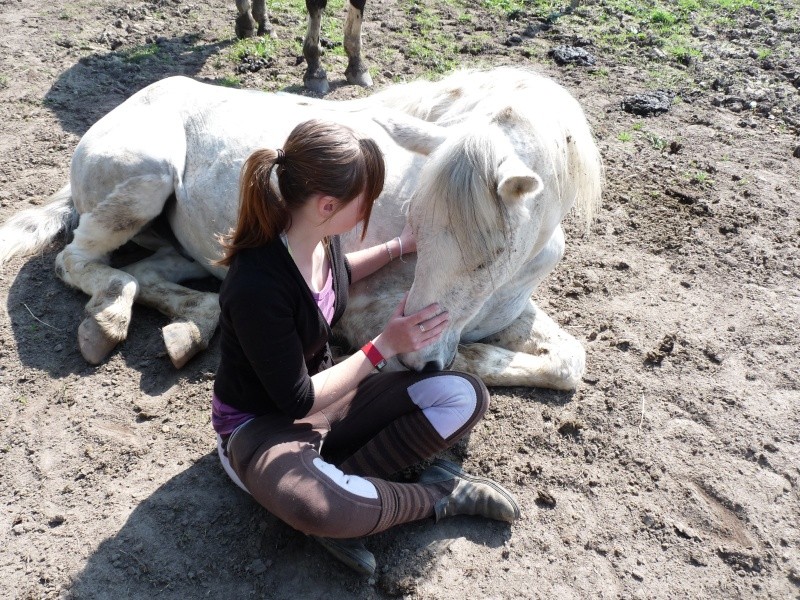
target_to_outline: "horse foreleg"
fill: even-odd
[[[344,31],[344,46],[348,59],[348,65],[345,73],[348,83],[370,88],[374,83],[362,59],[361,53],[362,49],[361,33],[364,10],[366,0],[350,0]]]
[[[320,62],[321,51],[320,42],[321,19],[323,11],[327,4],[327,0],[306,0],[308,15],[307,31],[303,44],[303,52],[307,65],[306,71],[304,75],[304,84],[307,89],[320,94],[326,94],[329,90],[327,75]]]
[[[585,350],[578,340],[564,330],[531,300],[521,315],[508,327],[474,344],[460,345],[455,367],[476,374],[488,385],[543,387],[562,390],[574,389],[578,385],[585,369]]]
[[[180,368],[199,352],[207,347],[218,324],[220,310],[217,293],[195,291],[177,284],[181,281],[209,276],[209,272],[198,262],[192,262],[181,256],[173,248],[166,248],[143,260],[128,266],[124,270],[136,278],[140,286],[137,302],[156,309],[174,320],[162,329],[167,352],[174,366]]]

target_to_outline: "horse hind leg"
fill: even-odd
[[[164,248],[147,258],[123,269],[135,278],[140,286],[137,302],[155,309],[174,320],[162,330],[166,349],[171,361],[176,368],[181,368],[194,356],[208,346],[219,321],[220,308],[217,294],[193,290],[177,284],[177,282],[209,276],[209,272],[199,262],[193,262],[181,256],[173,248]]]
[[[109,254],[128,241],[161,211],[164,201],[171,191],[172,181],[167,177],[143,176],[129,179],[119,185],[93,211],[82,214],[73,239],[56,257],[55,266],[56,274],[67,284],[91,296],[86,306],[87,315],[78,328],[78,341],[82,355],[90,364],[99,364],[117,344],[126,338],[131,316],[132,305],[138,293],[138,283],[134,277],[108,265]],[[140,202],[138,198],[146,198],[149,202]]]
[[[258,35],[264,35],[266,21],[265,14],[265,0],[255,0],[252,4],[250,0],[236,0],[237,16],[235,23],[235,32],[238,39],[244,39],[256,36],[256,27],[258,24]]]
[[[326,94],[329,90],[327,75],[320,62],[321,51],[320,40],[321,20],[323,11],[328,0],[306,0],[308,15],[307,31],[303,44],[303,53],[307,66],[304,76],[304,84],[307,89],[319,94]]]
[[[367,68],[362,59],[362,47],[361,34],[364,10],[366,0],[350,0],[344,31],[344,46],[348,59],[348,65],[345,73],[347,81],[351,84],[366,87],[371,87],[373,82]]]

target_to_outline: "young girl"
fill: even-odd
[[[451,462],[437,461],[413,484],[389,482],[386,478],[451,446],[474,427],[488,406],[489,394],[480,380],[465,373],[378,373],[388,358],[425,347],[441,335],[449,316],[435,304],[408,316],[401,301],[382,333],[350,357],[334,366],[328,342],[334,325],[346,308],[348,286],[417,247],[409,228],[387,243],[344,255],[337,236],[362,223],[365,233],[373,202],[383,188],[385,169],[382,154],[374,141],[359,137],[345,126],[314,120],[297,125],[281,150],[257,150],[246,160],[242,171],[238,223],[225,242],[225,254],[220,263],[230,268],[221,288],[221,359],[214,387],[212,422],[217,433],[221,460],[231,478],[273,514],[300,531],[313,536],[334,555],[360,573],[373,574],[376,560],[358,538],[385,530],[391,526],[428,517],[474,514],[511,522],[519,516],[519,508],[510,493],[491,480],[469,476]]]

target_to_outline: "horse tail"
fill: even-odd
[[[42,250],[62,231],[70,232],[77,226],[78,216],[73,204],[70,184],[67,184],[48,198],[48,203],[43,206],[27,209],[13,216],[6,222],[0,226],[0,267],[17,255],[34,253]]]

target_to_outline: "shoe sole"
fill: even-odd
[[[496,482],[487,478],[474,476],[467,473],[453,463],[439,459],[433,462],[432,465],[440,468],[460,478],[473,483],[478,483],[486,485],[505,496],[514,509],[514,522],[521,516],[521,512],[518,503],[510,492],[505,488]]]
[[[348,551],[348,549],[327,539],[312,535],[311,537],[331,554],[341,562],[349,567],[354,571],[360,574],[370,576],[374,575],[376,568],[376,564],[373,556],[373,561],[369,563],[359,559],[354,553]]]

